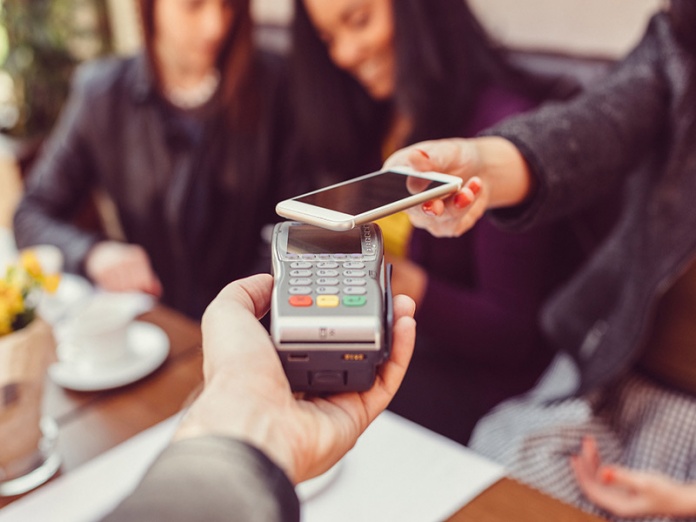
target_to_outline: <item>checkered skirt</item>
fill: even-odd
[[[637,469],[661,472],[683,482],[696,481],[696,396],[668,389],[637,373],[632,373],[588,398],[576,398],[554,403],[544,402],[532,396],[513,399],[501,404],[478,424],[471,441],[471,447],[480,453],[505,465],[510,476],[591,513],[617,521],[629,520],[610,516],[587,500],[577,485],[568,458],[579,452],[583,436],[592,435],[596,438],[601,458],[605,462]],[[657,522],[673,520],[665,517],[652,517],[639,520]],[[696,521],[695,517],[681,520]]]

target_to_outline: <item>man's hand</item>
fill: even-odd
[[[394,339],[391,358],[380,367],[375,384],[369,391],[299,399],[293,396],[279,358],[267,333],[258,321],[269,309],[273,281],[269,275],[258,275],[229,284],[209,306],[203,318],[204,390],[191,407],[177,433],[178,439],[209,434],[219,434],[238,438],[258,447],[286,471],[291,480],[296,483],[321,474],[338,461],[355,443],[358,437],[389,403],[400,385],[412,353],[415,340],[414,303],[406,296],[396,296],[394,300]]]

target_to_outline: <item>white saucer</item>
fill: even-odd
[[[309,500],[322,492],[334,482],[340,471],[343,465],[343,460],[340,460],[332,467],[321,475],[302,482],[296,485],[295,489],[300,501],[305,502]]]
[[[150,374],[163,363],[169,352],[169,339],[162,329],[150,323],[136,321],[129,325],[127,334],[129,354],[122,358],[107,365],[89,365],[72,362],[58,362],[51,365],[48,370],[49,375],[54,382],[65,388],[78,391],[94,391],[110,389],[130,384]]]

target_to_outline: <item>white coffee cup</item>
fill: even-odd
[[[61,362],[92,366],[105,366],[126,358],[130,353],[128,342],[128,328],[134,318],[135,313],[132,307],[124,306],[124,300],[117,294],[97,294],[67,321],[60,328],[58,350],[58,357]]]

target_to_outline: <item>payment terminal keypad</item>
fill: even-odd
[[[367,302],[367,279],[368,275],[361,254],[338,254],[322,255],[302,254],[300,260],[290,262],[289,299],[289,305],[296,307],[306,307],[315,306],[319,308],[334,308],[342,306],[354,308],[365,306]]]

